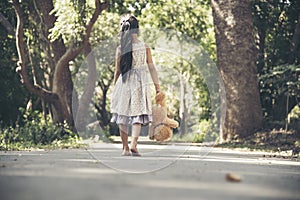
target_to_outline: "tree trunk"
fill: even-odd
[[[226,114],[224,126],[222,127],[223,139],[228,140],[235,138],[244,138],[254,133],[257,129],[261,127],[263,121],[261,104],[259,95],[257,71],[255,64],[256,57],[255,52],[255,44],[253,34],[253,21],[251,11],[250,1],[246,0],[237,1],[235,0],[211,0],[211,4],[213,9],[214,24],[216,37],[217,52],[218,66],[225,86],[226,96]]]
[[[99,113],[97,117],[98,117],[99,123],[102,129],[106,129],[108,125],[110,128],[111,132],[114,132],[113,126],[110,122],[110,116],[108,111],[107,110],[107,94],[109,89],[112,84],[114,76],[113,75],[114,72],[111,68],[110,70],[110,66],[112,66],[112,62],[108,67],[108,72],[106,72],[111,74],[110,78],[106,81],[103,81],[103,79],[98,80],[97,85],[97,86],[101,88],[101,92],[103,93],[96,94],[98,97],[96,101],[98,103],[93,102],[94,105],[98,112]]]
[[[88,121],[87,122],[89,113],[88,114],[89,108],[90,103],[91,105],[91,100],[94,93],[96,81],[96,62],[94,53],[91,48],[89,44],[84,50],[84,53],[87,61],[88,69],[88,75],[87,82],[84,88],[84,91],[78,105],[78,109],[76,113],[75,123],[77,131],[84,131],[86,130],[86,126],[89,122]]]
[[[64,65],[59,73],[55,73],[56,67],[60,58],[66,53],[66,47],[61,38],[60,38],[52,42],[51,43],[48,39],[47,42],[51,48],[49,52],[45,52],[53,63],[49,63],[51,70],[51,74],[54,75],[50,78],[51,80],[51,87],[52,92],[58,94],[61,104],[60,110],[55,109],[55,107],[52,107],[52,115],[54,122],[63,123],[65,120],[72,128],[74,125],[72,110],[72,98],[73,84],[68,62],[64,62]],[[53,28],[56,20],[56,17],[53,12],[51,15],[49,13],[54,9],[53,0],[45,0],[43,1],[36,1],[36,5],[38,10],[37,12],[40,12],[42,18],[46,35],[45,34],[44,38],[48,38],[49,29]]]
[[[84,49],[88,46],[91,32],[93,26],[102,10],[106,9],[108,5],[107,2],[102,3],[98,0],[95,0],[96,8],[89,22],[85,27],[85,35],[82,44],[75,48],[71,47],[67,50],[61,38],[51,43],[48,38],[49,29],[53,27],[56,20],[55,14],[49,15],[53,9],[53,0],[38,1],[36,4],[37,8],[41,13],[43,22],[45,25],[45,34],[43,38],[47,40],[51,47],[51,51],[44,54],[48,55],[50,61],[55,61],[49,63],[53,76],[53,80],[51,81],[51,90],[48,90],[35,83],[32,83],[27,72],[26,57],[24,43],[24,28],[23,15],[19,0],[13,0],[13,5],[15,9],[17,17],[16,43],[19,59],[17,72],[20,72],[23,83],[30,92],[51,104],[53,107],[53,121],[59,123],[67,122],[70,127],[74,130],[74,122],[72,110],[72,102],[73,84],[69,67],[69,62],[77,57],[81,52]]]
[[[184,135],[185,131],[185,120],[184,113],[185,109],[184,108],[185,104],[184,97],[184,84],[182,76],[182,74],[180,71],[180,108],[179,110],[180,124],[179,134],[181,138]]]

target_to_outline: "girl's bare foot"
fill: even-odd
[[[122,156],[131,156],[131,154],[128,146],[124,148],[123,149]]]
[[[130,149],[132,157],[133,156],[141,156],[141,155],[138,151],[137,149]]]

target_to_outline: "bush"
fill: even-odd
[[[295,131],[295,135],[299,138],[300,138],[300,106],[296,105],[291,111],[288,115],[288,125],[289,129],[291,129]]]
[[[192,131],[188,133],[181,136],[178,134],[174,134],[172,141],[185,142],[203,143],[204,142],[215,142],[219,137],[218,129],[215,127],[211,120],[202,120],[199,124],[195,125],[192,127]]]
[[[261,72],[259,79],[260,93],[263,110],[266,120],[271,121],[278,120],[284,123],[286,116],[286,106],[294,107],[297,104],[299,104],[298,100],[296,100],[300,98],[300,90],[299,92],[300,84],[299,80],[300,78],[300,65],[281,65],[272,67],[268,70]],[[287,99],[290,100],[287,105]]]
[[[204,142],[206,135],[202,133],[196,133],[198,134],[194,134],[194,137],[192,142],[196,143],[200,143]]]
[[[14,126],[6,127],[0,127],[0,144],[1,150],[15,150],[46,146],[59,147],[66,147],[74,145],[78,143],[79,137],[73,132],[70,129],[66,124],[53,124],[50,117],[44,118],[40,112],[36,111],[24,111],[23,117],[19,119]]]

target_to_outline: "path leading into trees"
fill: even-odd
[[[214,148],[209,146],[203,147],[183,145],[183,144],[170,145],[140,144],[139,148],[143,157],[120,157],[120,144],[95,143],[88,149],[80,149],[16,152],[0,152],[0,200],[7,200],[101,200],[115,200],[120,199],[124,200],[139,199],[143,200],[154,199],[175,200],[180,199],[189,200],[212,199],[226,199],[230,200],[239,199],[300,199],[300,162],[293,160],[273,157],[266,153],[260,153]],[[224,178],[229,171],[241,177],[241,182],[229,182]]]

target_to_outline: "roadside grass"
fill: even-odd
[[[0,145],[0,151],[28,151],[39,150],[43,149],[46,150],[65,149],[76,149],[83,148],[87,147],[87,143],[86,145],[81,138],[77,137],[71,137],[73,138],[69,138],[60,140],[56,140],[48,144],[44,144],[38,143],[40,144],[35,144],[31,141],[20,142],[2,143]]]

